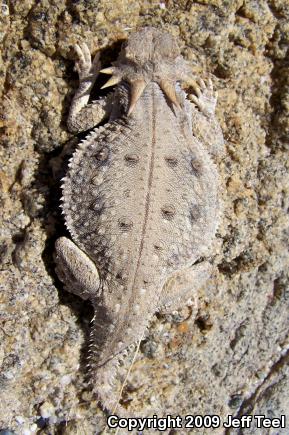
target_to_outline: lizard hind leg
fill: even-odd
[[[176,273],[168,279],[163,288],[162,293],[161,305],[159,311],[162,314],[169,314],[183,306],[184,306],[191,298],[195,307],[194,311],[197,311],[197,290],[202,287],[210,276],[212,270],[212,266],[207,260],[187,268]]]
[[[69,239],[65,237],[62,237],[56,240],[54,257],[56,264],[56,272],[59,278],[64,284],[66,290],[80,297],[85,300],[88,299],[93,300],[98,296],[99,282],[99,275],[96,267],[92,260],[75,244]]]

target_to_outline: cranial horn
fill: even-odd
[[[105,74],[114,74],[115,70],[115,68],[113,67],[109,67],[105,68],[99,71],[102,73]]]
[[[102,89],[112,86],[120,82],[121,81],[121,77],[116,76],[112,76],[101,88]]]
[[[159,82],[159,84],[162,90],[166,96],[176,107],[180,109],[181,107],[176,94],[175,87],[173,83],[167,80],[163,80]]]
[[[131,88],[130,105],[127,114],[128,117],[132,112],[137,102],[141,96],[146,86],[146,84],[145,80],[141,79],[138,79],[131,82]]]

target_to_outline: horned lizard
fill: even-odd
[[[117,61],[100,72],[112,75],[104,87],[117,85],[108,96],[88,104],[91,90],[100,71],[99,55],[92,60],[87,44],[75,45],[78,58],[76,63],[80,84],[72,102],[67,125],[72,132],[92,130],[80,144],[70,160],[68,172],[63,182],[62,208],[66,224],[73,241],[63,236],[56,241],[56,255],[57,273],[68,291],[92,302],[95,312],[91,334],[93,382],[95,390],[104,407],[111,409],[114,398],[111,381],[117,368],[117,361],[124,351],[141,337],[156,310],[173,310],[187,300],[210,277],[211,265],[205,258],[217,227],[220,213],[218,172],[212,158],[223,151],[223,139],[221,130],[215,116],[216,99],[211,80],[192,80],[191,66],[181,55],[175,39],[164,31],[148,27],[131,35],[123,46]],[[189,102],[179,83],[189,83],[194,92]],[[96,127],[106,119],[106,124]]]

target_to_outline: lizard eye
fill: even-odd
[[[126,217],[123,217],[119,219],[118,224],[120,229],[124,232],[126,232],[132,229],[133,227],[133,221]]]

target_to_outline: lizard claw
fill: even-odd
[[[91,79],[91,77],[96,77],[100,69],[99,54],[97,52],[92,62],[91,60],[91,55],[88,47],[86,43],[79,44],[81,45],[75,44],[74,48],[78,58],[75,64],[75,68],[79,76],[80,81],[87,79]]]

